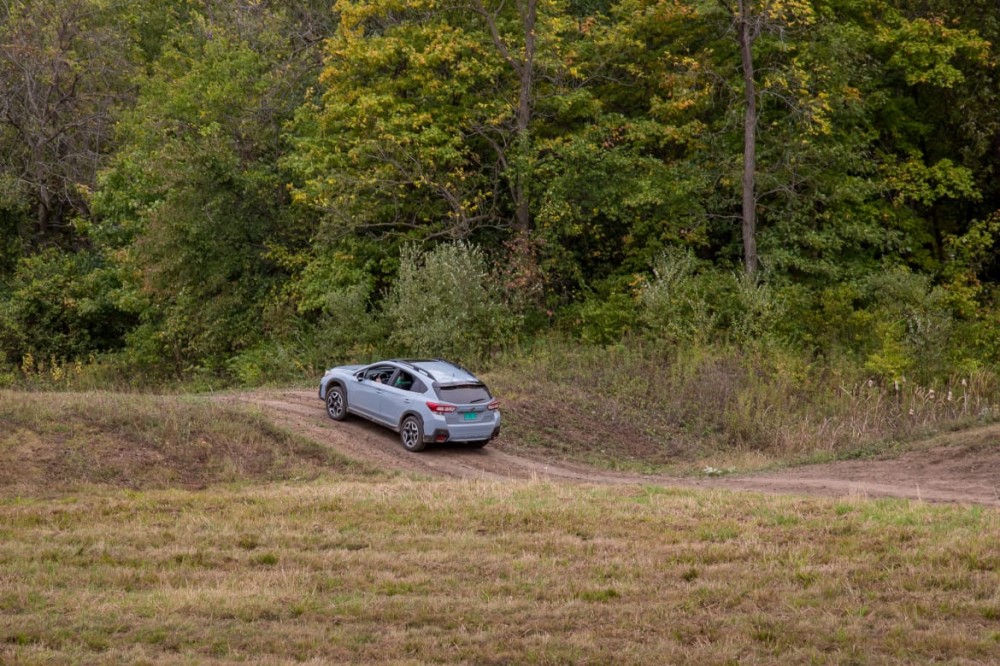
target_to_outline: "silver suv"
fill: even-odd
[[[355,414],[398,431],[403,447],[409,451],[422,451],[430,442],[463,442],[475,447],[483,447],[500,434],[499,401],[493,397],[486,385],[461,366],[442,360],[409,360],[393,359],[362,366],[356,365],[339,366],[327,370],[320,382],[319,397],[325,401],[328,417],[338,421]]]

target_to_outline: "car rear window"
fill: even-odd
[[[443,386],[437,388],[438,397],[442,400],[455,404],[472,404],[485,402],[489,402],[492,397],[485,385],[479,384],[471,384],[469,385],[463,385]]]

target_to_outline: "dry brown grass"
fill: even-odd
[[[202,487],[219,482],[312,478],[326,474],[361,473],[361,469],[320,446],[276,428],[258,414],[194,397],[145,395],[99,392],[69,393],[0,392],[0,495],[50,494],[95,484],[131,488]]]
[[[105,394],[0,394],[0,664],[378,663],[575,664],[997,663],[1000,659],[1000,512],[983,508],[927,506],[919,502],[809,499],[638,487],[598,487],[530,482],[433,482],[374,476],[268,424],[263,417],[199,399]]]
[[[823,367],[814,367],[801,359],[774,351],[770,357],[716,348],[670,351],[637,341],[609,348],[550,341],[483,374],[502,400],[505,420],[505,445],[515,450],[539,450],[545,453],[615,468],[643,469],[685,473],[702,469],[706,463],[745,470],[798,461],[861,456],[950,429],[995,421],[1000,415],[1000,384],[994,374],[980,372],[954,378],[935,387],[904,383],[896,385]]]
[[[57,500],[0,500],[0,662],[21,664],[118,663],[431,663],[772,664],[805,663],[996,663],[1000,661],[999,512],[975,508],[941,507],[895,501],[839,501],[625,487],[587,487],[539,483],[418,482],[399,480],[315,482],[193,491],[93,491]]]

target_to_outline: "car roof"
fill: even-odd
[[[472,373],[458,365],[441,359],[396,359],[397,363],[414,368],[429,376],[440,384],[473,383],[482,383]]]

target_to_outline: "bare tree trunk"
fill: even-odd
[[[742,185],[742,234],[745,274],[751,278],[756,274],[758,261],[756,243],[756,200],[755,189],[757,112],[752,45],[757,35],[755,27],[747,17],[746,0],[739,2],[738,37],[740,47],[745,91],[746,110],[744,117],[744,151]]]
[[[537,0],[524,0],[519,6],[525,39],[524,57],[519,68],[519,92],[517,114],[517,133],[519,150],[523,159],[530,148],[528,132],[532,114],[532,101],[534,74],[535,36],[535,26],[537,15]],[[514,187],[515,209],[515,230],[522,232],[529,231],[531,224],[527,188],[529,175],[519,171]]]
[[[36,211],[36,234],[39,241],[44,242],[48,234],[51,209],[51,197],[44,186],[40,188]]]

